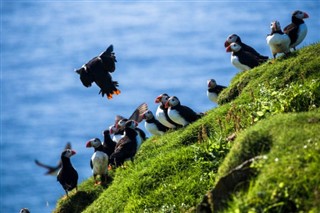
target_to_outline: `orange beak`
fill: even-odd
[[[159,96],[155,99],[155,103],[160,103],[162,96],[161,95]]]
[[[225,40],[224,47],[228,47],[230,44],[227,40],[226,42]]]
[[[230,45],[226,48],[226,52],[232,52],[231,47],[231,45]]]
[[[86,148],[88,148],[92,147],[92,145],[90,141],[89,140],[86,144]]]
[[[309,18],[309,15],[306,13],[304,13],[304,17],[302,18]]]

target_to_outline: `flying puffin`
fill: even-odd
[[[60,168],[61,168],[62,162],[63,161],[59,160],[58,165],[54,166],[50,166],[42,163],[36,159],[35,160],[36,165],[37,165],[46,169],[47,169],[47,173],[46,171],[45,175],[52,175],[56,176]],[[64,150],[69,149],[71,149],[71,144],[72,143],[68,142],[67,143]]]
[[[22,208],[19,213],[30,213],[30,212],[28,208]]]
[[[106,95],[108,99],[112,99],[112,95],[115,94],[117,95],[120,94],[120,90],[117,89],[118,85],[118,81],[112,81],[112,76],[109,74],[115,71],[115,62],[117,62],[115,55],[113,52],[113,45],[110,45],[107,49],[98,56],[95,57],[85,64],[79,69],[74,71],[80,75],[80,79],[82,83],[85,87],[90,87],[94,81],[100,88],[100,92],[99,92],[102,96]]]
[[[137,124],[138,123],[132,120],[130,120],[126,122],[126,123],[124,131],[124,136],[116,145],[114,153],[111,155],[110,160],[113,161],[116,166],[117,167],[122,166],[125,160],[130,158],[132,162],[137,151],[137,147],[138,147],[136,138],[137,134],[136,130],[135,129]]]
[[[200,115],[195,112],[190,108],[181,104],[179,100],[176,96],[173,96],[169,98],[166,104],[166,108],[168,108],[168,114],[171,120],[172,120],[177,123],[178,123],[183,126],[185,126],[197,120],[202,116]]]
[[[68,196],[68,191],[70,191],[74,189],[75,187],[77,191],[78,173],[72,165],[70,159],[70,157],[77,153],[75,151],[70,149],[65,149],[61,154],[61,158],[62,164],[61,168],[58,173],[57,178],[57,182],[58,180],[65,191],[67,196]]]
[[[94,148],[94,152],[90,160],[90,167],[91,167],[94,179],[96,185],[99,184],[106,184],[107,179],[108,175],[108,164],[109,159],[108,155],[104,152],[104,149],[102,144],[99,138],[92,138],[94,139],[90,139],[86,144],[86,147],[89,148],[93,147]],[[101,182],[98,182],[97,179],[98,174],[100,176]]]
[[[284,31],[285,34],[289,35],[291,41],[290,46],[291,49],[292,47],[295,51],[297,46],[303,41],[307,34],[307,26],[303,20],[303,19],[308,18],[309,18],[309,15],[307,13],[297,10],[292,13],[292,20],[291,18],[292,23],[286,26],[283,31]]]
[[[162,135],[169,130],[169,128],[160,123],[154,116],[152,112],[149,110],[143,114],[143,118],[145,119],[145,127],[147,131],[154,135]]]
[[[259,54],[255,49],[248,45],[242,42],[240,37],[236,34],[232,34],[228,36],[224,44],[225,48],[229,46],[230,44],[234,42],[239,44],[242,48],[245,51],[249,52],[257,57],[261,60],[263,61],[267,61],[268,60],[268,56],[264,56]]]
[[[261,60],[256,56],[249,52],[242,50],[242,48],[240,44],[233,42],[226,48],[226,52],[232,52],[231,57],[231,63],[237,68],[242,71],[245,71],[253,68],[261,64],[263,61]]]
[[[181,125],[171,120],[169,116],[168,115],[168,110],[165,106],[165,105],[168,100],[170,96],[168,94],[164,93],[156,97],[155,102],[156,103],[160,104],[159,105],[156,111],[156,119],[163,125],[169,128],[170,129],[174,129],[182,127]]]
[[[290,51],[290,47],[289,46],[291,41],[288,35],[283,33],[281,29],[280,23],[277,21],[273,21],[270,26],[271,30],[271,34],[269,34],[266,38],[267,43],[269,46],[271,51],[274,58],[275,59],[277,54],[279,53],[283,53],[287,55]]]
[[[220,85],[218,85],[214,79],[210,79],[208,80],[207,81],[208,88],[207,91],[207,95],[209,99],[210,100],[215,103],[217,103],[217,101],[218,97],[222,90],[223,90],[227,87]]]

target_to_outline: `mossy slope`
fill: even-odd
[[[319,126],[320,86],[320,44],[313,44],[293,53],[287,58],[280,58],[271,63],[267,63],[249,71],[239,73],[235,76],[230,85],[219,97],[220,106],[209,111],[202,119],[183,129],[171,132],[161,137],[152,137],[142,145],[134,164],[128,162],[125,169],[120,168],[112,172],[113,181],[105,188],[93,193],[87,198],[77,194],[70,197],[71,202],[59,199],[55,212],[179,212],[194,211],[197,204],[201,202],[203,195],[213,187],[219,179],[228,173],[232,169],[246,160],[257,155],[266,155],[266,160],[256,165],[260,174],[252,180],[248,190],[235,191],[232,201],[224,208],[226,212],[232,211],[274,212],[319,210],[319,183],[320,177],[316,165],[319,165],[319,149],[320,143],[318,134]],[[80,191],[88,192],[96,191],[90,179],[80,184]],[[238,136],[235,141],[225,139],[233,133]],[[65,211],[67,203],[69,208]]]

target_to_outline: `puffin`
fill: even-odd
[[[231,57],[231,63],[237,68],[242,71],[250,70],[251,69],[260,65],[265,60],[261,60],[256,56],[250,52],[243,50],[240,44],[233,42],[226,48],[226,52],[232,52]]]
[[[35,160],[36,165],[37,165],[46,169],[47,171],[43,174],[47,175],[51,175],[56,176],[61,167],[62,163],[61,159],[56,166],[53,166],[47,165],[41,162],[36,159]],[[71,149],[71,144],[72,143],[68,142],[67,143],[65,146],[64,150],[69,149]]]
[[[113,45],[110,45],[107,49],[98,56],[93,58],[79,69],[75,70],[76,73],[80,75],[80,79],[82,83],[85,87],[90,87],[94,81],[100,89],[99,93],[103,98],[105,94],[108,99],[112,99],[114,93],[117,95],[121,93],[119,89],[117,88],[119,85],[117,81],[113,81],[110,73],[115,72],[115,62],[117,62],[115,55],[113,51]]]
[[[193,122],[199,119],[202,115],[199,114],[194,111],[190,108],[181,104],[179,100],[176,96],[171,96],[166,103],[165,107],[168,108],[168,115],[170,118],[172,120],[177,123],[178,123],[184,127]]]
[[[19,213],[30,213],[30,212],[28,208],[22,208]]]
[[[57,176],[57,180],[61,185],[65,191],[68,198],[68,191],[72,191],[75,187],[77,192],[78,174],[78,173],[71,163],[70,157],[76,154],[75,150],[67,149],[61,153],[61,157],[62,165],[60,170],[59,171]]]
[[[143,103],[139,105],[130,116],[129,118],[126,118],[120,115],[116,115],[115,119],[115,123],[109,127],[110,133],[110,134],[114,134],[113,135],[112,139],[116,142],[118,142],[123,136],[124,128],[126,121],[133,120],[139,123],[143,120],[142,115],[144,112],[148,110],[148,105],[145,103]]]
[[[307,26],[304,21],[303,19],[309,18],[309,15],[306,13],[299,10],[297,10],[292,13],[291,23],[284,28],[283,32],[289,36],[291,41],[290,44],[290,48],[293,48],[295,51],[297,46],[303,41],[307,34]]]
[[[153,135],[162,135],[169,130],[169,128],[160,123],[154,116],[153,113],[149,110],[143,114],[143,119],[145,119],[145,126],[146,130],[152,134]]]
[[[240,37],[236,34],[232,34],[228,36],[224,44],[225,48],[229,46],[230,44],[234,42],[239,44],[242,48],[245,51],[249,52],[257,57],[261,60],[263,61],[267,61],[268,60],[268,56],[264,56],[258,53],[255,49],[248,45],[242,42]]]
[[[135,129],[137,124],[138,123],[132,120],[130,120],[126,122],[124,132],[124,136],[117,144],[114,153],[110,156],[110,160],[114,163],[116,167],[119,167],[123,165],[125,160],[127,159],[131,159],[132,163],[135,155],[137,151],[138,146],[136,136],[137,138],[137,133]]]
[[[108,164],[109,159],[108,155],[104,152],[104,148],[99,138],[94,138],[87,141],[86,146],[88,148],[94,147],[94,152],[90,160],[90,167],[91,167],[95,183],[95,185],[102,184],[106,184],[107,179],[108,175],[108,168],[109,162]],[[101,181],[100,183],[97,179],[98,174],[100,177]]]
[[[174,129],[182,127],[181,125],[177,123],[170,119],[170,118],[168,115],[168,110],[165,106],[165,105],[168,100],[170,96],[168,94],[164,93],[156,97],[155,102],[159,104],[157,109],[156,112],[156,119],[163,125],[169,128],[170,129]]]
[[[290,37],[286,34],[282,32],[280,24],[278,21],[272,21],[270,26],[271,30],[271,34],[267,35],[266,39],[267,43],[269,46],[274,59],[275,59],[277,54],[279,53],[283,53],[287,56],[290,52],[290,41],[291,43]]]
[[[208,87],[207,92],[207,96],[211,102],[217,103],[217,100],[219,95],[222,91],[223,90],[227,87],[226,86],[218,85],[215,80],[216,79],[211,79],[207,80],[207,85]]]
[[[142,129],[138,128],[138,122],[134,120],[129,120],[125,118],[119,121],[117,126],[124,131],[128,121],[132,121],[135,122],[135,127],[134,129],[137,133],[136,139],[137,141],[137,148],[138,150],[140,146],[146,139],[147,141],[147,138],[145,133]],[[141,118],[143,117],[142,115]],[[124,136],[123,134],[122,137]]]
[[[104,140],[102,144],[103,146],[103,150],[109,157],[109,159],[111,155],[114,151],[116,144],[116,142],[112,140],[110,134],[110,130],[107,129],[103,131]]]

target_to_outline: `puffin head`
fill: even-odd
[[[307,18],[309,18],[309,15],[306,13],[299,10],[297,10],[293,12],[292,17],[294,17],[298,19],[302,19],[300,20]]]
[[[159,103],[163,105],[166,103],[169,97],[169,95],[165,93],[163,94],[162,94],[156,97],[158,98],[155,99],[155,103]]]
[[[236,42],[241,42],[241,40],[239,36],[235,34],[232,34],[228,36],[224,44],[225,47],[228,47],[231,43]]]
[[[116,133],[118,131],[118,127],[117,129],[116,125],[111,125],[109,128],[109,133],[112,134]]]
[[[22,208],[19,213],[30,213],[30,212],[28,208]]]
[[[154,117],[153,113],[149,110],[147,110],[143,115],[143,119],[148,120],[152,119]]]
[[[207,82],[208,88],[212,88],[211,89],[216,87],[217,85],[216,81],[213,79],[209,79]]]
[[[87,149],[88,148],[92,147],[96,148],[100,146],[102,144],[99,138],[92,138],[94,139],[90,139],[86,144]]]
[[[61,157],[65,157],[69,158],[77,153],[75,151],[70,149],[67,149],[63,151],[61,155]]]
[[[175,96],[171,96],[166,103],[165,106],[167,108],[171,106],[176,106],[180,104],[180,103],[179,99]]]
[[[279,22],[280,21],[272,21],[270,25],[271,31],[274,32],[281,30],[281,26]]]
[[[138,123],[134,120],[127,120],[125,124],[125,128],[129,128],[134,129],[138,126]]]
[[[226,48],[226,52],[238,52],[241,48],[241,46],[237,43],[234,42],[232,43]]]

